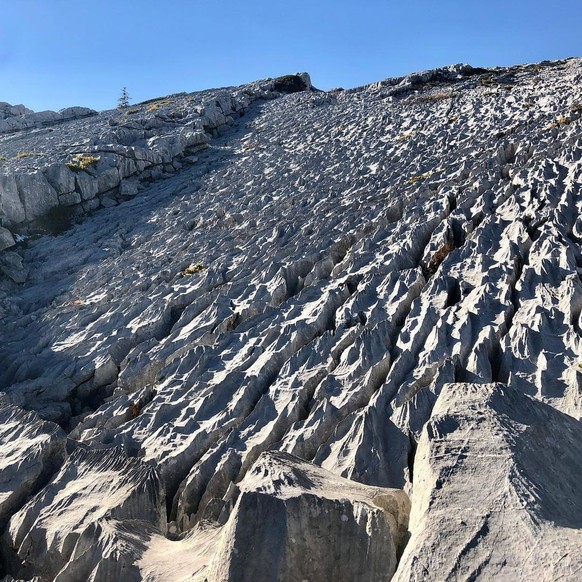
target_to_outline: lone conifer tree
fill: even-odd
[[[118,108],[125,108],[129,106],[129,102],[130,98],[126,87],[123,87],[121,93],[121,94],[118,100]]]

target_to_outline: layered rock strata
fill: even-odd
[[[74,107],[58,112],[33,113],[19,106],[0,105],[0,132],[15,131],[17,135],[0,138],[0,148],[6,152],[0,163],[0,221],[3,226],[23,231],[30,227],[58,229],[65,214],[87,212],[102,206],[114,205],[121,199],[136,195],[141,182],[174,173],[186,164],[197,161],[193,153],[205,146],[217,132],[233,124],[235,118],[244,114],[252,103],[259,99],[272,99],[282,94],[312,88],[308,75],[304,74],[256,83],[234,89],[208,91],[197,94],[181,94],[99,114],[86,108]],[[62,121],[69,121],[66,125],[39,129]],[[87,116],[96,116],[89,120],[70,122]]]

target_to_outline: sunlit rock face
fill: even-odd
[[[317,91],[306,73],[236,87],[170,96],[124,109],[97,113],[79,110],[0,134],[0,352],[0,416],[6,420],[0,433],[1,548],[3,575],[46,580],[354,580],[407,580],[555,578],[577,580],[581,462],[575,454],[582,411],[581,311],[582,307],[582,60],[480,70],[461,64],[348,90]],[[23,108],[0,104],[3,120],[33,115]],[[20,466],[27,476],[22,483],[13,477]]]

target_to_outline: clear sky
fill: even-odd
[[[58,109],[75,104],[101,109],[114,107],[122,87],[126,85],[134,102],[178,92],[239,84],[262,78],[308,70],[317,88],[351,87],[424,69],[461,62],[479,66],[497,66],[582,55],[582,0],[291,0],[223,0],[217,1],[155,0],[0,0],[0,101],[23,103],[35,110]]]

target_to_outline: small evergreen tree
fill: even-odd
[[[123,87],[121,93],[120,97],[118,99],[118,108],[125,108],[129,106],[130,97],[129,95],[126,87]]]

